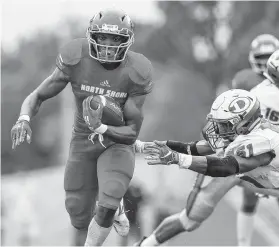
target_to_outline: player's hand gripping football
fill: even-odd
[[[179,154],[176,152],[172,150],[167,146],[165,141],[154,141],[153,143],[156,145],[152,145],[146,148],[146,152],[144,153],[149,154],[144,158],[149,162],[146,162],[150,165],[165,165],[178,164],[179,160]]]
[[[12,145],[12,149],[15,149],[17,145],[18,146],[25,141],[25,138],[30,145],[31,141],[32,131],[30,125],[30,124],[28,121],[24,120],[18,120],[14,126],[12,127],[11,132]]]
[[[97,109],[93,109],[90,107],[90,103],[93,97],[94,96],[90,96],[83,100],[83,117],[90,130],[93,131],[99,127],[101,126],[102,122],[101,122],[103,111],[103,105],[100,101],[100,103]]]

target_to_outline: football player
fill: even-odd
[[[262,83],[266,78],[267,61],[271,54],[279,48],[279,40],[272,35],[268,34],[263,34],[256,37],[252,42],[250,47],[249,60],[252,69],[246,69],[242,70],[236,74],[232,82],[232,88],[250,90],[257,96],[260,101],[262,110],[262,115],[274,124],[276,124],[276,114],[278,111],[278,101],[279,93],[277,87],[272,83],[267,81],[262,84]],[[253,230],[254,216],[259,198],[256,194],[247,189],[243,188],[243,202],[237,216],[237,230],[238,246],[250,246]],[[261,86],[257,87],[260,83]]]
[[[66,194],[65,205],[70,217],[72,225],[82,233],[88,231],[85,245],[92,246],[102,245],[109,233],[113,225],[117,232],[123,235],[128,234],[128,224],[121,226],[120,221],[126,222],[123,210],[116,212],[127,189],[134,172],[135,156],[133,145],[139,133],[143,120],[142,108],[146,97],[152,90],[152,66],[149,60],[143,55],[129,50],[134,41],[134,26],[129,16],[123,11],[112,8],[100,11],[91,19],[85,38],[75,39],[64,46],[57,57],[56,68],[51,75],[47,78],[24,100],[18,120],[11,130],[12,148],[15,148],[26,140],[31,143],[31,132],[30,120],[35,116],[43,102],[59,93],[70,83],[75,97],[76,109],[69,155],[65,170],[64,185]],[[102,105],[96,110],[89,109],[90,99],[95,95],[106,95],[114,98],[122,107],[126,125],[119,128],[101,123]],[[97,194],[99,200],[94,210]],[[102,134],[102,138],[97,137]]]
[[[244,69],[236,73],[232,81],[232,89],[242,89],[250,91],[254,87],[263,81],[265,78],[263,74],[266,70],[266,65],[267,61],[271,54],[279,48],[279,40],[272,35],[268,34],[263,34],[258,36],[251,42],[249,55],[248,59],[251,66],[251,68]]]
[[[259,101],[253,94],[245,90],[234,89],[226,92],[217,97],[212,106],[207,118],[208,122],[204,128],[203,133],[206,140],[190,143],[184,143],[172,141],[155,141],[156,146],[149,143],[135,142],[140,146],[138,150],[150,154],[146,157],[149,165],[165,165],[176,164],[182,169],[188,169],[214,178],[204,187],[195,186],[188,198],[186,208],[181,212],[166,218],[150,236],[140,241],[137,245],[144,246],[155,246],[161,244],[180,233],[186,231],[192,231],[198,228],[212,213],[217,204],[230,189],[237,185],[243,186],[254,192],[279,197],[279,182],[278,178],[279,174],[279,130],[275,128],[271,129],[265,119],[262,119]]]

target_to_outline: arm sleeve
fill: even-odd
[[[75,39],[66,44],[67,45],[62,46],[56,59],[56,65],[58,69],[59,69],[66,74],[70,76],[72,75],[75,64],[76,65],[80,62],[82,54],[82,40],[80,39]]]
[[[56,64],[57,68],[63,72],[64,73],[70,76],[71,74],[71,66],[68,65],[64,63],[61,53],[59,53],[56,59]]]
[[[197,150],[197,149],[196,145],[198,141],[189,143],[185,143],[176,141],[168,140],[167,143],[166,143],[169,148],[177,152],[186,154],[198,156],[199,154]]]
[[[151,93],[151,92],[153,88],[153,83],[151,79],[148,79],[143,82],[139,84],[135,83],[129,94],[131,96],[136,96],[145,95]]]
[[[220,158],[212,156],[205,156],[207,161],[207,169],[205,175],[207,175],[213,177],[224,177],[236,174],[240,173],[239,172],[239,166],[238,162],[234,156],[227,156],[223,158]]]
[[[149,94],[152,91],[153,87],[153,67],[151,63],[148,59],[143,56],[139,56],[137,61],[138,62],[134,62],[134,64],[131,69],[129,73],[130,80],[132,81],[132,86],[129,93],[130,96],[136,96]]]

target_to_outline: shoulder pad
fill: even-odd
[[[248,158],[252,156],[256,156],[264,153],[272,151],[272,148],[270,142],[268,138],[258,133],[250,133],[247,135],[241,135],[239,136],[226,148],[225,155],[230,155],[230,154],[242,157],[244,157]]]
[[[83,39],[74,39],[62,47],[59,54],[58,59],[63,65],[69,66],[78,64],[80,62],[82,55],[82,51]]]
[[[279,137],[278,128],[276,131],[275,129],[279,127],[276,126],[272,126],[269,128],[263,128],[265,129],[259,128],[259,130],[264,137],[269,140],[270,145],[272,149],[274,149],[279,146]]]
[[[130,51],[127,55],[128,55],[128,65],[130,69],[129,70],[129,76],[132,81],[137,84],[146,84],[152,81],[153,68],[151,63],[144,55]]]
[[[249,91],[254,87],[260,83],[265,79],[263,76],[256,73],[251,69],[244,69],[238,72],[237,72],[233,79],[232,83],[232,87],[235,89],[243,89]]]

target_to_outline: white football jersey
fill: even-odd
[[[277,86],[267,79],[262,82],[253,88],[251,89],[251,93],[253,93],[257,97],[260,102],[261,106],[261,112],[264,118],[265,118],[271,122],[272,124],[279,125],[279,89]]]
[[[256,156],[270,151],[274,152],[276,156],[269,165],[265,166],[259,167],[251,171],[241,174],[239,178],[247,180],[246,178],[248,177],[249,182],[253,183],[255,186],[259,187],[272,189],[279,188],[279,133],[275,132],[270,129],[262,129],[260,124],[247,135],[240,135],[225,149],[224,156],[231,154],[247,158],[252,156]]]

